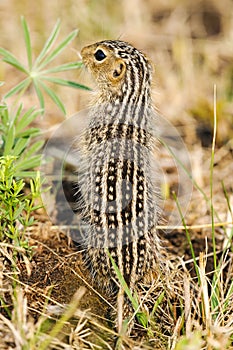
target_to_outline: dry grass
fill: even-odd
[[[161,232],[167,256],[167,263],[170,273],[165,276],[161,275],[151,284],[141,286],[140,302],[150,322],[147,330],[138,329],[132,338],[123,336],[122,345],[125,349],[214,350],[233,349],[233,275],[232,246],[232,203],[233,142],[233,5],[231,0],[189,1],[121,1],[117,2],[103,1],[68,0],[64,2],[39,0],[35,2],[10,0],[0,4],[1,21],[0,26],[1,46],[26,59],[19,33],[20,29],[20,14],[25,16],[31,29],[35,52],[38,52],[58,17],[62,20],[62,36],[78,27],[80,31],[77,42],[64,53],[63,62],[77,59],[77,52],[86,44],[107,38],[121,38],[130,42],[147,53],[155,64],[154,87],[154,101],[160,113],[173,123],[184,140],[189,152],[195,184],[189,206],[184,219],[186,234],[183,226]],[[27,233],[31,244],[35,246],[33,259],[29,261],[26,256],[14,269],[14,251],[10,245],[0,243],[0,295],[2,303],[0,318],[0,349],[114,349],[114,340],[117,335],[106,317],[112,300],[104,297],[93,286],[93,282],[82,264],[80,253],[70,246],[67,236],[61,233],[62,227],[53,227],[43,211],[37,213],[39,224]],[[63,88],[62,94],[69,116],[85,107],[88,100],[88,93],[73,91]],[[164,216],[175,203],[172,193],[177,184],[176,172],[163,157],[162,166],[166,175],[166,189],[167,197],[164,207]],[[61,114],[46,100],[46,114],[43,120],[38,121],[39,126],[46,131],[62,120]],[[214,154],[213,180],[211,189],[210,165],[214,115],[213,88],[215,83],[217,87],[217,124],[216,147]],[[7,83],[1,88],[3,94],[22,78],[5,64],[0,64],[0,79]],[[80,70],[72,79],[87,84],[92,84],[85,72]],[[24,100],[25,106],[30,106],[36,102],[33,91],[29,91]],[[197,262],[195,271],[186,232],[190,235]],[[217,215],[212,222],[210,205],[204,196],[211,198],[211,190],[214,209]],[[213,251],[213,234],[216,242],[216,255]],[[217,268],[213,263],[216,258]]]

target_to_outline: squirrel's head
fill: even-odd
[[[126,42],[120,41],[107,40],[87,46],[82,49],[81,54],[84,64],[90,71],[97,83],[101,93],[105,93],[109,95],[119,95],[122,90],[132,89],[136,90],[141,88],[143,83],[150,84],[151,78],[151,73],[152,69],[149,61],[144,54]]]

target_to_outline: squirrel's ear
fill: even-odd
[[[125,72],[126,66],[123,60],[119,60],[116,64],[116,66],[115,66],[112,74],[114,79],[116,80],[120,80],[123,76]]]

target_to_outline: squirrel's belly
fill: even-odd
[[[88,162],[82,180],[82,191],[85,195],[85,200],[88,213],[89,229],[90,233],[87,238],[88,246],[99,247],[107,247],[112,248],[118,246],[122,246],[147,235],[156,222],[156,204],[153,200],[153,186],[148,168],[148,150],[138,150],[138,145],[131,145],[122,139],[114,142],[103,142],[90,152]]]
[[[107,134],[103,133],[99,134],[95,133],[94,138],[89,139],[88,157],[85,161],[80,183],[86,208],[85,235],[85,243],[94,276],[98,274],[100,281],[102,276],[116,277],[112,264],[105,249],[110,252],[126,281],[131,285],[141,278],[146,270],[151,266],[151,262],[154,258],[154,232],[157,221],[157,204],[152,178],[150,163],[151,157],[151,151],[146,145],[145,136],[142,143],[130,137],[118,134],[117,137],[109,137],[109,129]]]

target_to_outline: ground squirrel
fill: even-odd
[[[86,251],[92,272],[96,280],[103,284],[111,285],[116,291],[120,287],[106,249],[109,251],[130,289],[134,291],[136,285],[159,259],[160,246],[155,227],[158,219],[158,197],[154,180],[153,158],[155,143],[153,120],[154,116],[151,100],[151,88],[152,66],[147,57],[141,52],[126,42],[107,40],[82,48],[81,55],[85,66],[89,69],[97,84],[97,91],[92,105],[89,112],[90,116],[90,122],[83,134],[81,141],[81,159],[79,168],[80,174],[79,181],[82,197],[80,204],[82,208],[83,224],[85,228],[85,239]]]

